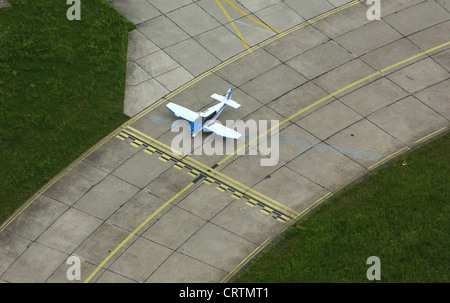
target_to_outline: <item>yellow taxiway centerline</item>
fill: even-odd
[[[281,32],[269,26],[258,20],[254,18],[250,15],[241,10],[241,9],[234,4],[230,1],[229,0],[225,0],[226,2],[239,12],[249,19],[258,24],[268,29],[277,33],[278,34],[282,33]]]
[[[153,213],[145,220],[132,232],[103,260],[87,278],[84,282],[84,283],[88,283],[92,278],[103,266],[118,250],[122,247],[144,226],[159,213],[178,197],[187,190],[195,183],[191,182],[179,192],[167,201]]]
[[[229,155],[216,164],[221,165],[235,155],[241,150],[258,140],[261,136],[265,136],[269,133],[273,131],[273,129],[278,128],[284,124],[289,121],[308,110],[331,98],[336,95],[345,91],[357,85],[398,66],[408,62],[422,56],[439,49],[444,47],[450,45],[450,41],[449,41],[420,53],[398,62],[371,74],[348,85],[326,96],[295,113],[290,116],[282,121],[274,127],[272,127],[238,149],[234,153]]]
[[[215,0],[218,5],[221,9],[231,24],[237,33],[239,37],[244,44],[247,49],[251,48],[250,47],[243,37],[239,30],[228,13],[222,5],[219,0]]]

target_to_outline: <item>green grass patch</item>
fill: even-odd
[[[71,5],[67,5],[65,0],[11,0],[12,6],[0,9],[0,222],[2,222],[30,196],[82,153],[128,119],[123,113],[123,105],[126,70],[126,56],[128,32],[134,27],[103,0],[81,1],[81,21],[69,21],[65,14]]]
[[[391,164],[373,173],[365,179],[334,197],[314,213],[288,230],[281,239],[259,256],[236,278],[235,282],[281,282],[285,283],[302,282],[367,282],[366,273],[371,265],[366,265],[366,261],[369,256],[376,256],[380,258],[381,268],[381,282],[449,282],[450,254],[450,205],[449,201],[450,143],[450,133],[404,156]]]

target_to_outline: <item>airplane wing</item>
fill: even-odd
[[[175,104],[171,102],[169,102],[166,106],[169,110],[177,116],[190,122],[194,122],[197,117],[198,117],[198,113],[192,111],[184,107],[177,104]]]
[[[215,122],[210,125],[206,126],[205,124],[203,128],[203,129],[209,131],[218,135],[226,138],[237,139],[241,136],[241,134],[219,123]]]

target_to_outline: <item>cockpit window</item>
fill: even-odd
[[[205,117],[202,117],[202,124],[204,124],[209,120],[215,116],[216,112],[215,110],[214,112],[213,112],[209,115]]]

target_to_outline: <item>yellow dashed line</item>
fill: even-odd
[[[194,177],[196,177],[200,175],[200,173],[199,172],[195,170],[192,170],[188,172],[188,174]]]
[[[216,189],[222,192],[225,192],[228,188],[228,187],[224,185],[219,185],[221,186],[216,187]]]
[[[208,177],[204,179],[203,182],[204,183],[208,185],[212,184],[214,181],[215,180],[213,180]]]
[[[172,167],[174,167],[180,170],[183,168],[184,168],[185,165],[182,163],[178,162]]]
[[[261,212],[267,215],[273,212],[273,210],[267,207],[265,207],[259,211],[261,211]]]
[[[196,160],[187,156],[182,159],[188,165],[200,171],[205,175],[214,174],[214,178],[222,184],[236,184],[236,188],[239,191],[245,191],[249,197],[257,200],[262,199],[262,201],[267,201],[264,203],[269,203],[271,207],[278,210],[282,213],[287,213],[292,216],[296,216],[297,212],[266,196],[258,192],[220,172],[215,170]],[[166,153],[171,154],[172,152],[171,147],[167,146],[163,143],[129,126],[127,130],[131,131],[133,136],[140,136],[143,141],[146,139],[150,140],[153,144]],[[173,155],[174,158],[178,159],[180,157]],[[231,185],[233,189],[235,186]]]
[[[251,207],[254,207],[257,203],[258,202],[252,199],[250,199],[245,203]]]
[[[233,193],[232,197],[238,200],[241,198],[242,198],[243,194],[238,192],[234,192],[236,193]]]
[[[170,160],[170,156],[168,156],[164,154],[162,154],[158,159],[162,161],[163,162],[168,162]]]
[[[289,218],[283,215],[282,215],[276,219],[281,222],[285,222],[289,220]]]

